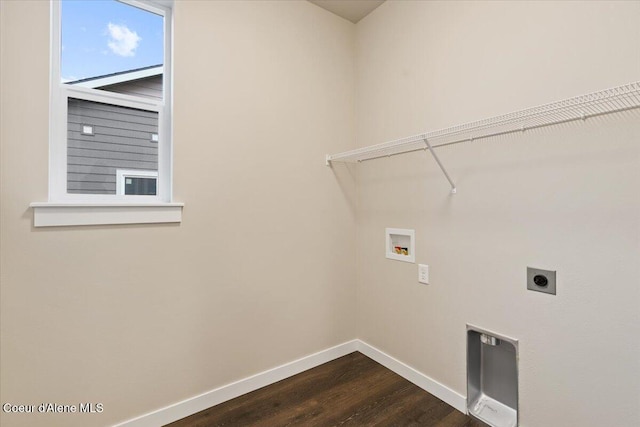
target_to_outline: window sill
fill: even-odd
[[[36,202],[30,204],[34,211],[34,227],[74,226],[83,225],[137,224],[156,223],[181,223],[183,203],[150,203],[146,204],[138,203],[131,204],[67,203]]]

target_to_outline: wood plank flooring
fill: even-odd
[[[452,427],[479,427],[485,425],[470,418],[359,352],[355,352],[271,385],[210,408],[168,425],[172,427],[252,426],[259,427],[302,426],[417,426]]]

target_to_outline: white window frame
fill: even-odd
[[[122,169],[116,169],[116,194],[121,195],[125,195],[126,178],[156,178],[156,189],[157,187],[158,171],[146,170]],[[152,196],[142,196],[145,197],[154,197]]]
[[[49,190],[48,203],[31,203],[34,210],[34,226],[47,226],[85,224],[112,224],[156,222],[177,222],[181,221],[182,203],[172,202],[172,32],[173,22],[172,14],[173,0],[117,0],[123,3],[163,16],[165,40],[164,47],[163,82],[163,100],[145,98],[83,87],[62,84],[61,75],[61,0],[51,0],[50,136],[49,171]],[[158,112],[158,161],[157,196],[83,194],[67,194],[67,107],[69,98],[105,103],[120,106]],[[115,219],[100,219],[84,218],[85,214],[91,217],[97,209],[112,213]],[[145,220],[145,207],[150,207],[149,212],[154,211],[149,220]],[[165,206],[168,213],[166,221],[157,212],[162,211]],[[67,212],[69,218],[59,218]],[[68,219],[72,217],[81,219],[77,221]],[[54,216],[50,215],[53,211],[58,213]]]

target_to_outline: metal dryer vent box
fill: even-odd
[[[467,325],[467,409],[470,416],[493,427],[517,427],[518,421],[518,341],[471,325]]]

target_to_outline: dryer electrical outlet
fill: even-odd
[[[545,270],[531,267],[527,267],[527,289],[530,290],[549,294],[556,295],[556,271],[552,270]]]

